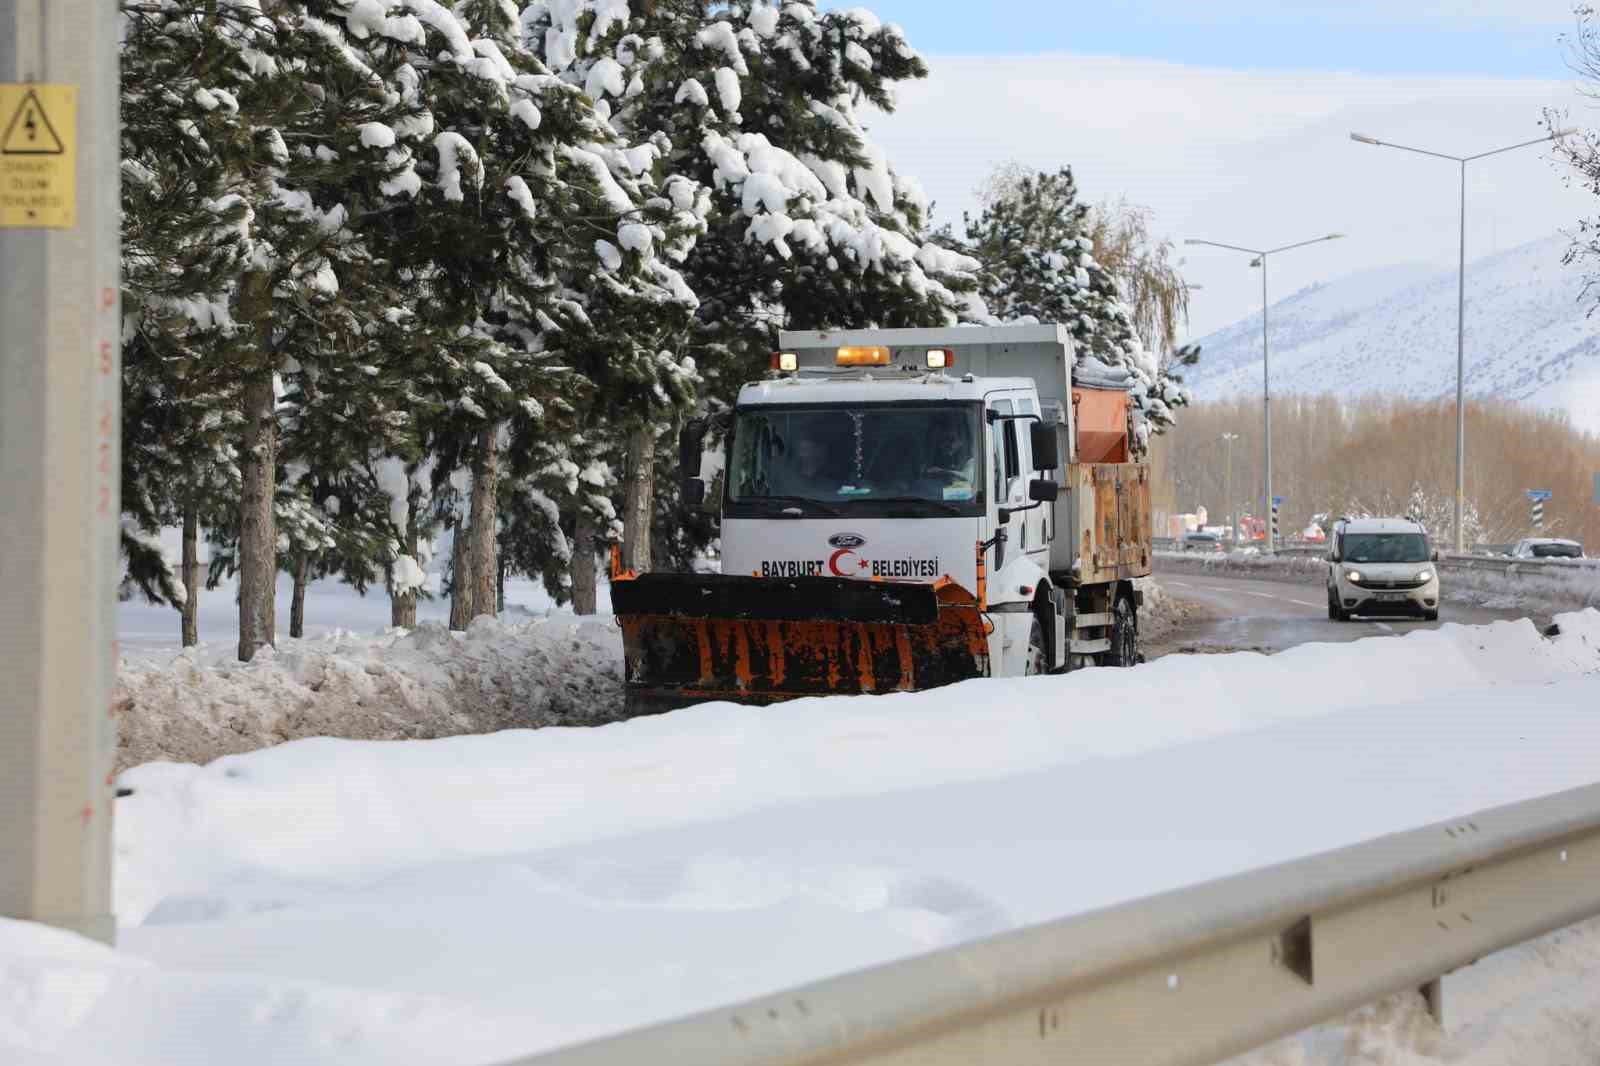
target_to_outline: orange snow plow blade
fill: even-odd
[[[762,578],[725,575],[652,573],[637,576],[619,575],[612,585],[613,608],[623,632],[626,663],[626,697],[629,714],[647,714],[712,700],[764,704],[805,696],[923,690],[989,673],[986,631],[976,597],[948,580],[934,584],[825,578]]]

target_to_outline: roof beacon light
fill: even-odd
[[[926,366],[931,369],[945,369],[954,366],[955,362],[954,352],[950,349],[929,349],[926,353]]]
[[[838,366],[889,366],[891,356],[889,348],[882,346],[844,346],[837,350],[836,361]]]
[[[771,360],[772,369],[785,372],[793,372],[798,370],[798,360],[797,353],[791,352],[772,353]]]

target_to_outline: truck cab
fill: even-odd
[[[1028,613],[1039,587],[1049,588],[1050,521],[1060,465],[1050,441],[1036,458],[1033,426],[1041,426],[1039,395],[1032,379],[960,377],[924,366],[916,372],[796,374],[742,388],[735,411],[721,501],[723,572],[765,578],[820,577],[929,582],[948,580],[975,591],[979,581],[978,545],[1005,531],[985,559],[985,597],[990,614]],[[1041,627],[1000,624],[990,635],[990,657],[1000,675],[1042,672],[1051,656]]]

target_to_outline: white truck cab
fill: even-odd
[[[1438,619],[1440,598],[1438,555],[1425,528],[1419,522],[1398,518],[1339,519],[1329,539],[1327,586],[1329,619],[1346,622],[1354,616],[1413,615],[1430,621]]]

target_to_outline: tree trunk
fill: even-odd
[[[452,547],[451,606],[449,628],[455,631],[464,631],[472,617],[472,592],[470,554],[470,532],[464,523],[458,520],[455,524]]]
[[[574,610],[577,615],[594,615],[597,609],[596,570],[596,533],[594,519],[586,508],[580,508],[577,516],[572,546],[570,570],[573,589],[573,600]]]
[[[653,488],[655,437],[654,428],[647,427],[634,431],[629,437],[626,468],[626,497],[624,507],[624,538],[622,548],[622,563],[624,568],[643,573],[651,569],[651,530],[653,510]]]
[[[416,627],[417,611],[417,591],[411,588],[404,592],[397,592],[391,589],[391,626],[412,629]],[[415,559],[417,555],[419,536],[414,518],[408,524],[406,532],[406,541],[402,547],[404,553]]]
[[[304,637],[304,606],[310,559],[309,554],[300,554],[295,557],[293,576],[293,591],[291,603],[290,637],[297,639]]]
[[[181,611],[182,646],[189,647],[198,644],[199,567],[198,554],[198,508],[191,502],[185,508],[183,517],[181,579],[186,589],[186,599]]]
[[[245,420],[242,455],[243,480],[240,503],[239,579],[239,661],[249,662],[259,647],[275,643],[276,530],[273,501],[277,444],[272,373],[264,372],[251,379],[244,388],[243,405]]]
[[[498,468],[498,430],[496,425],[487,425],[480,431],[473,468],[471,499],[471,552],[472,616],[495,614],[497,605],[496,587],[497,567],[497,530],[496,495]]]

